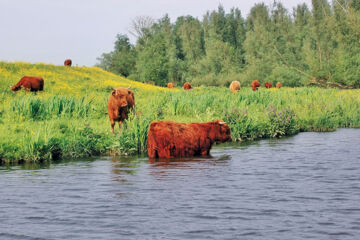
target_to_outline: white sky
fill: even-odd
[[[221,3],[227,12],[233,7],[238,7],[245,18],[255,3],[265,2],[268,6],[274,0],[152,0],[23,0],[0,0],[0,61],[11,61],[42,62],[62,65],[65,58],[71,58],[74,65],[92,66],[97,62],[96,58],[103,53],[112,51],[116,34],[121,33],[129,35],[128,30],[133,19],[137,16],[147,15],[157,19],[168,13],[173,23],[179,15],[191,15],[201,19],[207,10],[215,10]],[[282,2],[289,11],[299,3],[306,3],[311,7],[311,0],[282,0]]]

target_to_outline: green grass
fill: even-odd
[[[246,141],[264,138],[279,137],[295,134],[300,131],[332,131],[340,127],[360,127],[360,90],[347,90],[308,88],[286,88],[269,90],[262,88],[255,93],[249,87],[243,88],[239,93],[233,94],[226,88],[209,87],[205,88],[201,87],[188,91],[177,89],[172,91],[134,82],[96,68],[67,68],[52,65],[17,63],[0,63],[0,161],[8,163],[28,162],[45,162],[65,158],[81,158],[106,154],[146,154],[147,131],[151,122],[157,120],[170,120],[180,122],[204,122],[221,119],[228,123],[232,131],[233,141]],[[122,127],[121,134],[116,127],[116,136],[111,135],[106,105],[112,86],[131,86],[135,93],[136,107]],[[45,91],[38,94],[20,91],[15,94],[10,91],[9,86],[16,83],[22,75],[39,75],[45,78]]]

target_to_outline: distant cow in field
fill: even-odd
[[[234,93],[235,92],[239,91],[240,89],[240,82],[238,81],[232,81],[229,88],[230,88],[230,91]]]
[[[276,87],[277,89],[278,87],[278,89],[282,87],[282,86],[281,82],[277,82]]]
[[[22,87],[29,91],[35,91],[33,92],[39,91],[43,91],[44,85],[44,81],[42,77],[34,76],[23,76],[17,84],[11,87],[12,92],[13,91],[17,91],[21,89],[21,87]]]
[[[172,83],[168,83],[168,88],[174,88],[174,84]]]
[[[129,109],[132,109],[135,105],[135,101],[134,94],[130,89],[121,87],[117,87],[119,88],[114,89],[110,95],[107,106],[109,118],[111,123],[112,132],[114,135],[114,129],[115,122],[116,120],[119,124],[119,128],[120,128],[122,123],[128,116]]]
[[[269,82],[265,82],[265,88],[272,88],[272,84]]]
[[[190,83],[186,82],[183,86],[184,89],[186,90],[190,90],[192,88]]]
[[[71,67],[72,63],[72,60],[70,59],[66,59],[64,62],[64,66],[66,66]]]
[[[252,80],[251,87],[253,90],[254,91],[258,90],[258,89],[260,86],[260,82],[258,80],[254,80],[253,82]]]
[[[177,123],[169,121],[159,121],[157,122],[152,122],[149,127],[147,145],[148,154],[149,158],[169,158],[182,157],[203,156],[208,155],[212,146],[215,142],[224,142],[232,140],[229,126],[225,123],[221,121],[216,121],[205,123]]]

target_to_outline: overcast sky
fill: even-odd
[[[251,7],[256,3],[263,2],[270,5],[274,0],[151,0],[0,0],[0,61],[13,61],[42,62],[62,65],[65,58],[71,58],[74,65],[92,66],[97,62],[96,58],[105,52],[111,52],[116,34],[121,33],[127,34],[133,19],[137,16],[147,15],[157,19],[168,13],[173,23],[178,16],[190,15],[200,18],[209,10],[216,9],[221,3],[227,12],[233,7],[237,7],[241,10],[243,17],[247,16]],[[310,8],[311,0],[281,0],[288,10],[300,3],[306,2]]]

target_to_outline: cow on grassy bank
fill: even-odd
[[[109,118],[111,123],[112,132],[114,135],[114,129],[115,121],[117,121],[120,129],[122,122],[126,119],[127,119],[130,108],[131,110],[135,105],[135,101],[134,94],[130,89],[121,87],[117,87],[119,88],[114,89],[110,95],[107,106]]]
[[[251,87],[253,90],[254,91],[259,90],[257,89],[261,86],[259,81],[258,80],[254,80],[253,82],[252,80]]]
[[[147,145],[148,154],[149,158],[172,158],[181,157],[204,156],[208,155],[212,146],[215,142],[224,142],[232,140],[229,126],[222,121],[216,121],[205,123],[177,123],[170,121],[159,121],[157,122],[152,122],[149,127]]]
[[[184,90],[190,90],[192,88],[190,83],[186,82],[183,86]]]
[[[268,88],[272,88],[272,84],[269,82],[265,82],[265,88],[270,89]]]
[[[13,91],[17,91],[21,89],[22,87],[27,90],[30,91],[36,92],[37,91],[43,91],[44,85],[44,81],[42,77],[34,76],[23,76],[17,84],[11,87],[12,92]]]
[[[72,63],[72,60],[70,59],[66,59],[64,62],[64,66],[66,66],[71,67]]]
[[[172,83],[168,83],[168,88],[174,88],[174,84]]]
[[[278,87],[278,89],[282,87],[282,86],[281,82],[277,82],[276,87],[277,89]]]
[[[229,88],[230,88],[230,91],[234,93],[238,91],[240,91],[240,82],[238,81],[232,81]]]

